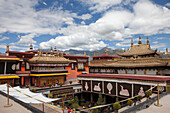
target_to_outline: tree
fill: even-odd
[[[120,103],[117,102],[113,104],[113,107],[115,111],[115,113],[118,113],[118,111],[121,107]]]
[[[103,99],[102,94],[99,94],[98,101],[97,100],[97,105],[100,105],[104,104],[104,100]]]
[[[128,103],[129,106],[132,106],[133,102],[130,98],[127,103]]]
[[[77,96],[75,96],[74,101],[74,103],[79,103],[79,100]]]

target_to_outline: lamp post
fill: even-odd
[[[159,82],[157,85],[157,105],[156,103],[153,105],[160,107],[163,105],[159,104]]]

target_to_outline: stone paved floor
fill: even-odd
[[[170,94],[168,95],[167,95],[161,98],[160,100],[160,104],[164,106],[160,107],[158,107],[153,104],[148,108],[140,111],[136,113],[170,113]]]
[[[7,103],[7,98],[5,96],[1,95],[0,96],[0,113],[33,113],[30,111],[26,109],[28,108],[25,108],[19,104],[14,101],[10,99],[9,103],[10,101],[10,105],[11,104],[13,105],[10,107],[4,107]]]

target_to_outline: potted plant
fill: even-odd
[[[70,84],[72,84],[72,81],[69,81]]]
[[[53,98],[53,94],[51,93],[49,93],[48,96],[48,98]]]
[[[53,83],[49,83],[48,85],[51,89],[52,84]]]
[[[95,109],[91,112],[94,113],[99,113],[99,110],[97,109]]]
[[[29,88],[29,85],[26,85],[25,88]]]
[[[144,98],[140,95],[139,96],[138,94],[137,99],[140,103],[142,98]]]
[[[59,83],[60,85],[61,88],[63,84],[62,82]]]
[[[130,98],[127,103],[129,106],[132,106],[133,102]]]
[[[121,107],[120,103],[117,102],[113,104],[113,107],[115,111],[115,113],[118,113],[118,111]]]
[[[36,93],[36,90],[35,89],[31,89],[32,92]]]
[[[77,103],[73,103],[72,106],[73,108],[78,109],[79,108],[79,104]]]
[[[152,96],[152,91],[148,91],[150,90],[146,91],[145,92],[145,93],[147,97],[147,99],[150,99],[151,94]]]

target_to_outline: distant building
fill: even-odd
[[[69,74],[67,69],[64,68],[70,65],[68,64],[72,62],[72,61],[67,59],[62,56],[53,56],[55,55],[47,56],[42,56],[42,54],[37,55],[39,56],[35,56],[29,60],[29,61],[31,68],[31,74],[30,72],[31,81],[30,79],[31,85],[38,86],[44,86],[44,83],[47,87],[50,82],[53,86],[57,85],[61,83],[64,84],[66,80],[66,76]]]
[[[37,52],[33,50],[33,46],[31,43],[30,48],[30,50],[25,52],[11,51],[9,49],[9,45],[7,45],[6,56],[0,56],[1,63],[2,62],[4,62],[0,64],[2,68],[3,69],[1,74],[7,74],[9,73],[5,73],[4,69],[8,71],[12,69],[9,67],[9,62],[13,62],[16,65],[13,65],[13,71],[10,71],[10,74],[14,74],[16,75],[13,80],[12,85],[23,85],[23,86],[27,85],[42,86],[46,85],[47,86],[50,82],[53,86],[54,85],[62,83],[64,84],[67,81],[71,81],[77,79],[77,75],[84,73],[88,73],[89,69],[88,67],[89,57],[87,56],[67,55],[64,53],[60,53],[55,47],[53,51],[52,47],[50,52],[45,52],[39,50],[39,48]],[[2,80],[0,80],[0,82],[5,83],[8,81],[4,76],[0,78],[5,78]],[[5,67],[5,61],[8,64],[6,68]]]
[[[100,60],[96,61],[92,61],[90,65],[90,73],[103,73],[122,74],[138,74],[157,75],[170,75],[170,68],[169,70],[170,64],[170,58],[165,58],[159,57],[165,53],[159,52],[156,48],[156,50],[151,49],[148,37],[147,40],[147,44],[142,44],[141,39],[141,37],[139,37],[139,40],[138,45],[133,45],[133,40],[131,41],[131,45],[130,50],[128,50],[123,53],[117,53],[117,54],[120,58],[120,59],[112,61],[111,60],[106,62],[107,61],[100,62]],[[99,62],[101,63],[98,63]]]

